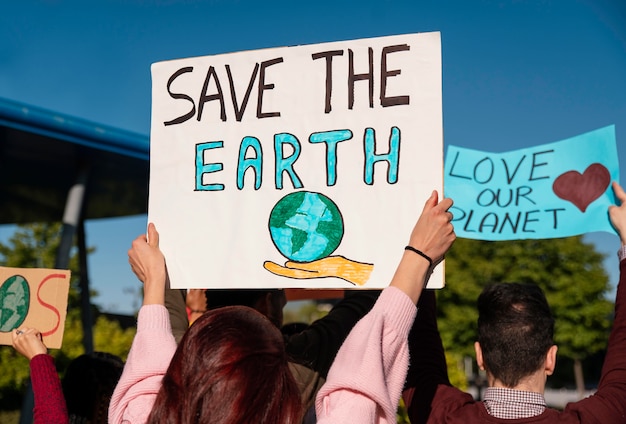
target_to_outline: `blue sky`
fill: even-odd
[[[539,0],[534,1],[428,0],[330,1],[298,2],[276,1],[233,1],[117,0],[103,1],[24,0],[4,3],[0,10],[0,96],[90,121],[149,135],[151,98],[150,65],[157,61],[246,50],[439,30],[442,38],[444,144],[497,152],[554,142],[612,124],[616,126],[619,161],[626,164],[626,3],[622,0]],[[87,242],[98,249],[89,259],[91,285],[101,294],[93,300],[111,312],[130,313],[138,306],[137,294],[140,284],[129,270],[126,253],[133,238],[145,230],[146,216],[88,222]],[[586,238],[607,254],[607,268],[616,283],[618,238],[609,233],[592,233]],[[0,239],[6,239],[12,228],[0,227]]]

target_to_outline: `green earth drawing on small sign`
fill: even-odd
[[[305,191],[300,191],[286,195],[278,201],[270,213],[269,226],[272,241],[281,254],[290,260],[300,262],[310,262],[327,257],[335,251],[341,242],[344,232],[344,224],[340,211],[334,202],[323,194]]]
[[[0,332],[9,332],[21,325],[24,321],[28,313],[30,301],[30,291],[28,283],[21,275],[14,275],[6,280],[0,287]]]

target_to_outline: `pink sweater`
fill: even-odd
[[[329,372],[327,381],[318,393],[316,400],[317,424],[357,423],[361,424],[378,423],[396,423],[397,408],[404,384],[409,361],[408,344],[408,335],[417,311],[414,303],[400,290],[394,287],[388,287],[382,293],[373,308],[353,329],[339,351]]]
[[[408,335],[416,313],[416,307],[406,295],[398,289],[390,287],[383,291],[373,308],[353,329],[339,351],[331,368],[326,382],[317,395],[316,406],[319,424],[328,423],[395,423],[397,406],[401,395],[408,365]],[[109,410],[109,424],[141,424],[146,422],[160,388],[162,378],[176,349],[176,344],[171,332],[168,313],[165,307],[160,305],[147,305],[140,308],[137,331],[123,373],[113,394]]]
[[[176,350],[177,346],[171,331],[168,310],[162,305],[146,305],[140,309],[138,317],[137,331],[122,374],[112,396],[109,411],[109,423],[142,424],[146,422],[154,403],[157,394],[161,386],[161,381]]]

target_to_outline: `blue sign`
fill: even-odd
[[[542,239],[565,237],[598,231],[615,233],[607,213],[608,206],[616,203],[611,186],[611,181],[619,181],[619,168],[614,126],[609,126],[588,133],[558,142],[502,153],[492,153],[451,146],[447,149],[444,178],[445,196],[454,199],[454,205],[451,209],[456,235],[464,238],[486,240]]]

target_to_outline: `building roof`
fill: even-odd
[[[88,179],[83,218],[90,219],[134,215],[147,213],[149,162],[149,140],[148,136],[125,131],[9,100],[0,99],[0,206],[0,224],[14,224],[62,220],[68,193],[82,171],[87,169]]]

